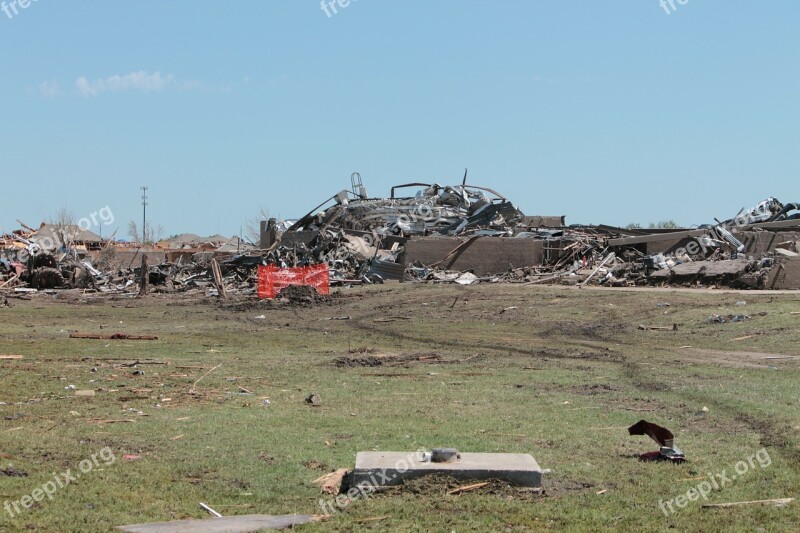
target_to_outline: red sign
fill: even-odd
[[[291,285],[306,285],[314,287],[319,294],[327,295],[330,293],[329,270],[327,264],[322,264],[304,267],[288,268],[282,268],[272,265],[258,267],[258,298],[263,299],[271,299],[276,297],[281,290]]]

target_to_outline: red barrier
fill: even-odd
[[[281,290],[291,285],[308,285],[314,287],[319,294],[327,295],[330,293],[329,270],[327,264],[321,264],[304,267],[288,268],[283,269],[273,265],[263,266],[258,266],[258,298],[263,299],[271,299],[276,297]]]

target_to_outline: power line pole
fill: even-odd
[[[142,228],[142,245],[146,244],[146,214],[147,198],[147,194],[148,186],[141,186],[142,194],[143,219]]]

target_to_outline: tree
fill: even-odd
[[[661,221],[657,223],[650,223],[649,226],[650,229],[675,229],[681,227],[673,220],[667,220],[665,221]]]
[[[259,208],[259,213],[255,217],[246,219],[244,223],[244,234],[243,239],[255,245],[259,245],[261,234],[261,221],[269,220],[272,216],[269,209],[265,209],[262,205]]]
[[[664,220],[656,223],[652,222],[648,224],[647,229],[675,229],[681,227],[673,220]],[[631,223],[625,226],[626,229],[644,229],[644,226],[638,223]]]
[[[156,242],[162,239],[165,233],[165,228],[160,224],[155,228],[149,223],[146,224],[145,230],[143,236],[135,221],[130,221],[128,227],[128,236],[132,238],[134,242],[144,244]]]
[[[76,218],[73,212],[66,207],[62,207],[56,214],[55,216],[49,217],[48,222],[49,225],[54,226],[60,230],[64,230],[70,226],[76,225]]]
[[[60,241],[63,244],[70,244],[76,236],[77,229],[76,224],[76,218],[73,212],[66,207],[62,207],[54,216],[48,218],[47,224],[52,227],[53,233]]]

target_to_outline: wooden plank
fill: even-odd
[[[780,505],[786,505],[792,502],[796,498],[782,498],[778,499],[758,500],[735,502],[708,504],[704,504],[702,508],[726,508],[745,505],[761,505],[765,504]]]
[[[489,482],[480,482],[482,483],[477,483],[469,485],[459,487],[451,490],[446,493],[452,495],[479,489],[488,485],[489,485]]]
[[[140,297],[144,296],[148,293],[149,271],[147,263],[147,255],[143,254],[141,261],[141,270],[140,289],[138,295]]]
[[[219,297],[223,299],[227,299],[227,295],[225,287],[224,282],[218,262],[215,257],[211,262],[211,267],[215,286],[217,288]]]
[[[10,284],[18,279],[18,277],[16,274],[11,277],[11,278],[4,282],[5,283],[0,284],[0,288],[2,288]]]
[[[344,477],[351,471],[346,468],[341,468],[315,479],[313,483],[320,485],[322,492],[329,494],[335,495],[339,493]]]

